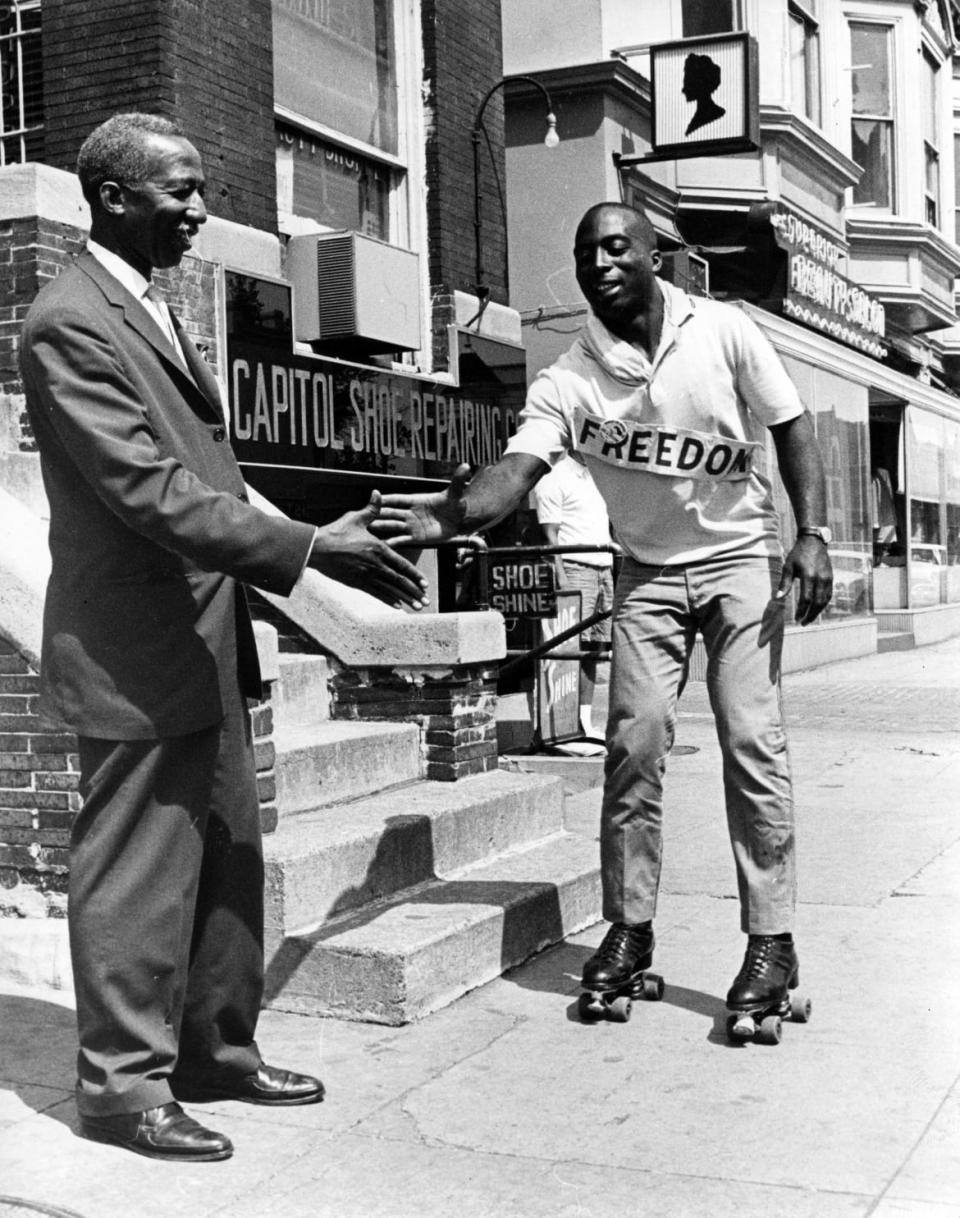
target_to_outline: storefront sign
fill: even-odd
[[[653,45],[651,49],[652,154],[640,159],[647,160],[719,155],[752,150],[759,146],[758,59],[756,40],[746,33],[739,32]]]
[[[476,466],[495,463],[502,455],[507,440],[516,427],[516,411],[503,403],[472,397],[448,384],[315,357],[299,356],[272,347],[232,340],[228,344],[228,384],[233,446],[241,463],[304,469],[325,469],[445,480],[460,462]]]
[[[778,245],[789,252],[788,280],[783,302],[784,314],[825,333],[839,341],[879,358],[885,358],[885,312],[883,306],[837,271],[845,254],[836,243],[805,220],[784,209],[773,215],[770,220]]]
[[[491,558],[489,562],[489,596],[491,607],[499,611],[507,618],[521,617],[542,619],[555,617],[557,610],[556,577],[554,564],[548,560]]]

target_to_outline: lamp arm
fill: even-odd
[[[489,295],[489,289],[483,282],[482,247],[482,238],[481,234],[482,216],[481,212],[482,200],[480,185],[480,142],[481,132],[486,135],[483,118],[487,104],[495,93],[509,82],[522,81],[532,84],[541,92],[546,103],[550,123],[555,124],[552,102],[548,91],[541,81],[527,74],[502,78],[493,84],[484,95],[477,111],[471,133],[474,187],[474,228],[476,289],[478,297],[485,303]]]
[[[475,118],[473,130],[478,131],[482,124],[483,115],[488,103],[496,91],[504,86],[509,82],[522,81],[532,84],[541,92],[547,104],[548,112],[553,112],[552,102],[549,93],[543,83],[534,77],[526,75],[520,75],[503,78],[495,83],[487,92],[482,99]]]

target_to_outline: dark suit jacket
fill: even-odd
[[[182,343],[191,372],[186,372],[146,309],[86,251],[75,265],[42,290],[29,311],[23,334],[21,362],[29,416],[38,443],[49,504],[52,571],[45,604],[41,680],[43,710],[79,734],[112,739],[153,739],[196,731],[223,718],[223,693],[239,678],[248,696],[259,695],[259,667],[241,580],[285,595],[293,588],[310,548],[313,526],[265,515],[246,502],[243,480],[228,442],[216,382],[191,342]]]

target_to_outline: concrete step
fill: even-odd
[[[272,701],[275,727],[280,728],[329,722],[330,697],[327,685],[330,675],[329,662],[325,656],[291,653],[279,653],[280,680],[275,685]]]
[[[600,886],[596,841],[563,832],[528,849],[495,858],[481,865],[435,880],[317,928],[290,935],[270,961],[267,972],[266,1004],[276,1009],[310,1015],[397,1025],[407,1023],[441,1008],[554,943],[600,919]]]
[[[888,632],[878,632],[877,637],[877,654],[894,651],[911,650],[915,648],[916,642],[913,632],[909,631],[892,631]]]
[[[420,731],[417,724],[404,724],[329,720],[321,724],[285,723],[275,730],[277,803],[281,820],[299,812],[348,800],[388,787],[418,779],[421,772]]]
[[[276,947],[284,935],[303,925],[316,925],[373,901],[389,898],[408,888],[558,833],[563,827],[562,785],[555,777],[493,771],[451,783],[419,782],[390,789],[351,802],[282,818],[276,832],[265,839],[265,886],[268,951]]]

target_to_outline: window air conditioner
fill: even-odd
[[[296,340],[337,350],[379,352],[419,350],[421,343],[420,308],[421,289],[418,254],[358,233],[350,231],[292,236],[287,248],[287,272],[294,291],[294,319]]]

